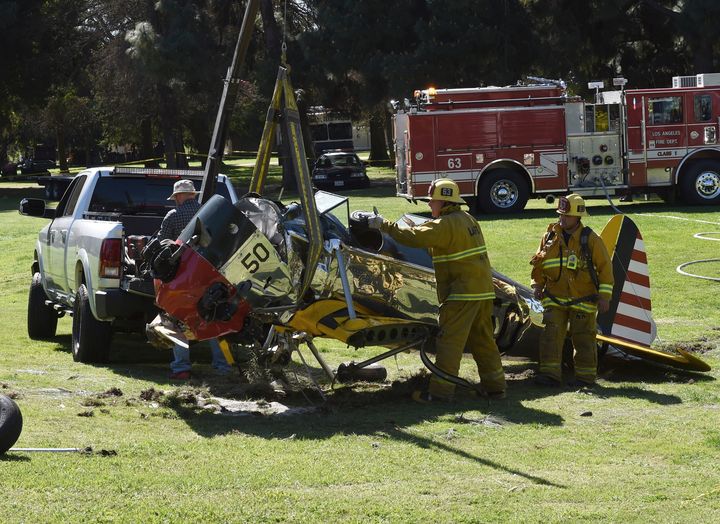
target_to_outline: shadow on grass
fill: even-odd
[[[220,416],[188,404],[160,402],[163,406],[176,414],[197,434],[206,438],[238,432],[266,439],[291,439],[324,440],[340,435],[356,435],[390,439],[419,447],[453,454],[460,458],[523,477],[533,483],[561,488],[565,486],[466,451],[451,443],[452,437],[422,433],[424,429],[415,427],[424,422],[438,422],[448,424],[474,424],[496,426],[523,424],[555,427],[564,425],[563,416],[528,405],[534,400],[556,395],[572,390],[537,386],[532,383],[534,363],[530,361],[514,361],[505,364],[508,386],[508,398],[498,401],[481,400],[465,390],[458,390],[456,402],[419,405],[410,400],[410,392],[422,386],[428,375],[418,375],[394,382],[391,386],[380,386],[363,383],[352,386],[340,386],[330,392],[324,402],[316,391],[307,386],[301,393],[293,393],[282,402],[290,406],[311,406],[315,410],[301,415],[258,416],[249,414],[238,416]],[[244,398],[238,377],[218,377],[209,372],[210,353],[208,348],[200,345],[193,348],[192,355],[194,361],[193,378],[187,385],[170,382],[167,377],[171,352],[154,349],[137,336],[124,336],[113,344],[112,362],[104,366],[118,375],[155,382],[164,391],[188,385],[191,390],[206,389],[213,397]],[[640,380],[644,383],[660,383],[683,376],[685,380],[712,380],[703,375],[647,365],[646,363],[623,362],[602,372],[602,386],[597,386],[588,394],[598,398],[631,398],[663,405],[679,404],[682,400],[676,396],[618,383]],[[58,348],[69,352],[70,336],[64,335]],[[321,380],[323,370],[311,366],[310,373],[317,380]],[[482,420],[467,419],[464,414],[477,411],[481,413]],[[288,374],[303,374],[300,364],[294,363]]]
[[[30,462],[31,458],[25,455],[12,455],[13,451],[9,451],[5,454],[0,454],[0,462]]]
[[[467,397],[460,398],[456,402],[421,405],[409,400],[409,393],[420,377],[412,377],[408,380],[395,382],[391,389],[379,390],[356,389],[344,386],[332,391],[326,402],[314,406],[315,411],[301,415],[254,416],[249,414],[238,416],[220,416],[177,407],[176,412],[197,434],[207,438],[239,431],[244,434],[269,439],[286,439],[323,440],[339,435],[366,436],[389,439],[410,444],[423,449],[430,449],[452,454],[463,459],[522,477],[533,483],[561,488],[565,486],[466,451],[449,443],[455,437],[431,436],[420,434],[424,430],[408,429],[424,422],[455,420],[459,423],[468,422],[460,414],[475,410],[486,411],[488,401]],[[493,420],[500,421],[500,425],[509,424],[516,420],[526,423],[546,425],[562,425],[562,417],[531,408],[524,408],[520,402],[520,396],[516,394],[508,399],[492,404]],[[223,395],[223,388],[211,383],[208,387],[212,395]],[[291,404],[300,401],[297,394],[284,402]],[[358,388],[373,387],[362,383]]]
[[[518,475],[538,484],[565,488],[546,479],[529,474],[465,451],[446,442],[442,436],[424,436],[414,427],[424,422],[474,423],[479,424],[488,421],[489,425],[528,424],[544,426],[561,426],[564,422],[562,416],[529,406],[530,401],[573,391],[566,388],[550,388],[537,386],[532,383],[534,362],[514,362],[505,366],[508,378],[508,398],[498,401],[481,400],[466,391],[458,391],[456,402],[419,405],[409,399],[410,392],[418,387],[427,378],[419,375],[393,383],[391,387],[380,388],[367,384],[337,387],[323,403],[317,393],[307,388],[304,399],[298,392],[284,400],[285,405],[306,405],[312,403],[308,397],[313,396],[315,411],[301,415],[254,416],[249,414],[225,417],[179,406],[173,408],[197,434],[208,438],[237,431],[267,439],[300,439],[323,440],[339,435],[357,435],[391,439],[412,444],[421,448],[438,450],[500,470]],[[627,398],[643,400],[662,405],[681,404],[679,397],[632,386],[597,385],[586,394],[599,398]],[[202,384],[213,396],[230,397],[231,386],[207,375],[208,382],[191,382],[189,386]],[[655,375],[660,383],[666,369],[643,369],[642,379]],[[464,413],[478,411],[486,418],[480,421],[464,418]],[[312,367],[311,372],[316,378],[321,376],[321,370]],[[628,380],[632,380],[632,372],[628,372]]]
[[[690,371],[658,365],[639,360],[630,361],[605,357],[601,362],[600,372],[603,379],[610,383],[631,382],[641,382],[651,384],[658,384],[671,382],[678,383],[711,382],[716,380],[713,376],[703,373]]]

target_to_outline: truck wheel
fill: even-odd
[[[0,455],[2,455],[13,446],[19,437],[22,429],[23,422],[21,413],[19,408],[13,400],[6,396],[0,394]]]
[[[484,175],[481,179],[477,196],[479,208],[486,213],[510,213],[520,211],[525,207],[529,194],[527,184],[521,175],[509,169],[496,169]]]
[[[702,160],[692,164],[680,179],[681,193],[684,201],[689,204],[703,205],[720,204],[720,163],[712,160]]]
[[[33,275],[30,287],[28,300],[27,321],[27,329],[29,338],[33,340],[38,340],[51,338],[55,336],[57,327],[58,315],[56,311],[50,306],[46,305],[48,298],[43,288],[40,273],[37,272]]]
[[[112,337],[112,330],[111,323],[99,321],[93,316],[90,306],[88,292],[85,284],[81,284],[77,291],[73,308],[72,341],[72,353],[74,362],[95,363],[108,361],[109,347]]]

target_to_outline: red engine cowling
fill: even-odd
[[[155,279],[156,301],[157,305],[173,317],[183,322],[193,333],[197,340],[206,340],[242,330],[245,319],[251,308],[248,302],[241,298],[236,296],[237,290],[214,266],[193,249],[185,249],[181,256],[180,263],[174,279],[167,283]],[[228,320],[211,319],[206,320],[201,313],[200,304],[208,289],[216,283],[226,287],[229,293],[229,300],[234,303],[235,310]]]

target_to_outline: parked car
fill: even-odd
[[[320,189],[339,190],[346,189],[364,188],[370,186],[370,181],[366,173],[366,168],[364,164],[355,153],[349,152],[326,152],[317,159],[312,172],[312,179],[313,185]]]
[[[55,161],[51,160],[47,160],[33,159],[29,158],[24,160],[18,164],[21,174],[47,173],[49,169],[53,169],[57,167]]]
[[[0,167],[0,175],[7,177],[11,177],[17,175],[17,169],[18,165],[13,162],[7,162]]]

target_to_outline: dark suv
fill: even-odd
[[[349,152],[326,152],[319,157],[314,166],[312,174],[312,179],[313,185],[320,189],[336,190],[345,189],[365,188],[370,185],[370,181],[366,173],[366,168],[364,164],[355,153]]]

